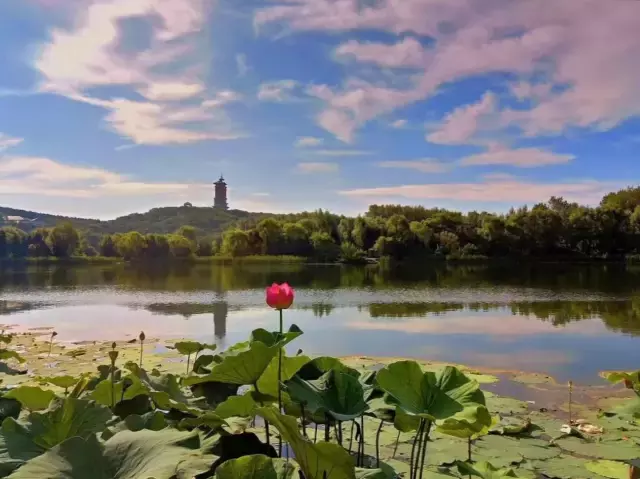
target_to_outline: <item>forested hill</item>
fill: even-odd
[[[37,219],[32,223],[25,222],[15,225],[27,232],[39,227],[53,227],[62,222],[69,222],[90,236],[95,235],[122,233],[133,231],[163,234],[172,233],[184,225],[188,225],[208,234],[219,233],[233,225],[243,226],[243,222],[253,223],[261,218],[269,215],[265,213],[255,213],[239,210],[220,211],[209,207],[195,207],[191,206],[155,208],[145,213],[135,213],[120,217],[113,220],[103,221],[95,219],[77,218],[46,214],[4,207],[0,207],[0,216],[18,216],[30,220]],[[2,224],[2,218],[0,217],[0,227],[7,226]]]

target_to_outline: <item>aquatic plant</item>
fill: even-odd
[[[139,366],[142,367],[143,354],[144,346],[144,342],[146,338],[144,331],[141,331],[139,335],[140,347],[140,353]]]
[[[51,355],[53,342],[54,338],[59,334],[55,331],[52,331],[50,338],[49,345],[48,357],[52,356]]]
[[[286,283],[281,284],[273,283],[272,286],[266,289],[266,302],[271,308],[276,309],[279,313],[279,335],[283,336],[283,310],[289,308],[293,304],[294,298],[294,290]],[[279,349],[278,354],[278,383],[280,386],[282,379],[282,349]],[[278,410],[282,412],[282,390],[279,386],[277,395],[278,399]],[[279,441],[278,449],[280,456],[282,453],[282,441]]]

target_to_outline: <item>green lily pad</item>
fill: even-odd
[[[547,476],[556,479],[594,479],[592,472],[586,469],[586,464],[589,460],[566,455],[562,455],[551,459],[540,461],[533,461],[531,465],[536,472],[543,473]]]
[[[277,354],[271,361],[268,366],[257,381],[257,388],[261,394],[276,397],[279,389],[278,378],[279,359]],[[281,382],[288,381],[306,364],[310,361],[309,357],[303,355],[290,357],[283,355],[281,359]]]
[[[253,398],[251,390],[250,391],[241,396],[234,396],[230,397],[225,401],[217,406],[214,413],[222,419],[236,416],[243,417],[253,416],[256,409],[261,406]]]
[[[250,455],[226,461],[216,469],[215,477],[218,479],[291,479],[297,476],[297,469],[292,463],[282,459],[275,459],[262,455]]]
[[[142,415],[133,414],[128,416],[123,420],[111,427],[108,427],[101,435],[102,439],[107,440],[119,432],[128,430],[131,431],[139,431],[145,429],[156,431],[160,431],[168,426],[165,416],[161,411],[152,411]]]
[[[61,388],[66,389],[73,387],[77,384],[79,379],[77,377],[68,375],[64,375],[62,376],[57,376],[39,377],[35,379],[39,382],[50,384]]]
[[[466,462],[457,461],[456,465],[461,475],[474,476],[479,477],[482,479],[490,479],[511,478],[518,477],[512,468],[503,468],[502,469],[494,467],[491,463],[485,461],[475,463],[472,465]]]
[[[25,359],[19,354],[16,351],[3,349],[4,350],[0,350],[0,360],[3,360],[14,359],[20,363],[24,363]]]
[[[318,379],[307,381],[296,376],[286,383],[286,389],[293,401],[304,405],[311,413],[323,412],[340,421],[346,421],[354,419],[364,414],[368,407],[364,399],[364,392],[361,384],[354,376],[335,370],[330,370]]]
[[[256,413],[277,428],[283,438],[289,445],[294,452],[296,459],[305,478],[310,479],[354,479],[355,469],[353,459],[345,449],[336,444],[324,442],[312,443],[303,438],[299,432],[297,421],[292,417],[281,415],[273,408],[260,408]]]
[[[136,432],[126,431],[120,432],[104,443],[100,443],[93,435],[87,439],[72,437],[44,454],[27,462],[10,476],[13,479],[88,479],[138,479],[142,478],[169,479],[175,478],[182,479],[190,478],[197,474],[206,472],[215,458],[211,456],[202,455],[199,451],[200,441],[197,434],[187,433],[167,429],[159,432],[144,430]]]
[[[595,459],[626,460],[637,459],[640,454],[640,445],[632,440],[627,440],[592,442],[588,442],[579,438],[569,437],[555,441],[558,446],[564,450],[581,456]]]
[[[530,438],[516,438],[504,436],[489,435],[483,437],[476,441],[474,449],[474,455],[481,455],[491,458],[488,462],[495,462],[494,457],[498,458],[518,455],[527,460],[539,460],[548,459],[559,456],[562,452],[560,448],[556,447],[548,442],[540,439]]]
[[[611,479],[629,479],[629,466],[620,462],[605,460],[598,460],[596,461],[592,461],[585,464],[586,469],[599,475]]]
[[[173,347],[182,355],[188,355],[195,354],[202,351],[206,349],[215,350],[217,346],[214,344],[206,344],[194,341],[181,341],[175,343]]]
[[[14,399],[20,402],[24,408],[33,411],[43,410],[47,408],[52,400],[56,397],[52,391],[43,389],[39,387],[29,386],[24,385],[13,389],[2,397],[7,398]]]
[[[242,348],[236,349],[231,352],[226,352],[221,363],[217,364],[212,368],[211,373],[205,376],[193,376],[186,378],[183,383],[186,386],[194,385],[213,381],[218,382],[241,385],[255,384],[266,369],[271,361],[276,355],[279,349],[278,347],[270,347],[261,342],[257,341]]]
[[[470,438],[474,439],[488,433],[492,423],[492,419],[486,407],[482,406],[467,408],[461,413],[452,418],[447,418],[436,427],[437,431],[443,434],[466,439]]]
[[[251,332],[250,342],[259,341],[270,347],[275,346],[283,347],[304,333],[296,324],[292,324],[288,331],[281,333],[277,332],[271,332],[261,328],[256,329]]]
[[[484,396],[477,382],[469,379],[460,371],[453,367],[445,367],[440,373],[424,372],[416,361],[400,361],[389,365],[379,371],[377,377],[378,385],[390,395],[405,412],[417,415],[429,420],[444,420],[462,412],[467,407],[485,406]]]
[[[360,373],[356,370],[342,363],[339,359],[333,357],[323,356],[312,359],[299,370],[298,375],[301,378],[307,380],[314,380],[320,378],[322,375],[331,370],[336,370],[359,378]]]

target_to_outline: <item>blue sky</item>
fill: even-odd
[[[321,208],[347,214],[362,213],[370,203],[399,203],[473,210],[505,211],[511,205],[533,204],[554,195],[595,205],[604,193],[639,181],[638,155],[640,140],[640,2],[627,0],[336,0],[6,0],[0,4],[0,205],[78,216],[107,218],[164,205],[212,204],[212,183],[223,172],[229,184],[231,208],[281,212]]]

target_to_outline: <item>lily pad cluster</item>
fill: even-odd
[[[559,435],[563,421],[529,410],[525,403],[483,392],[476,377],[450,365],[433,371],[414,361],[396,361],[374,368],[329,357],[288,356],[284,348],[303,333],[295,324],[286,332],[255,329],[247,340],[219,352],[211,345],[190,341],[176,342],[173,350],[187,357],[187,370],[169,372],[150,367],[140,359],[125,361],[114,344],[94,373],[34,376],[30,381],[3,390],[0,399],[0,476],[21,479],[256,478],[355,479],[477,477],[489,479],[514,477],[535,478],[579,478],[588,479],[628,477],[628,462],[640,457],[640,415],[632,405],[599,416],[604,433],[596,437],[573,433]],[[2,334],[2,359],[20,364],[21,356],[8,348],[12,336]],[[633,374],[612,376],[610,380],[638,379]]]

